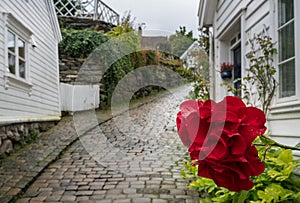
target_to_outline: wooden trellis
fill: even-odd
[[[119,21],[119,14],[103,2],[100,0],[54,0],[55,4],[56,12],[58,16],[68,17],[89,18],[87,19],[99,20],[116,25]]]

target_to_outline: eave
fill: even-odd
[[[216,11],[218,0],[200,0],[199,4],[198,15],[199,23],[199,27],[202,28],[206,26],[210,26],[213,24],[214,20],[214,16]]]

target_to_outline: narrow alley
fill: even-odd
[[[108,121],[103,123],[89,131],[68,147],[64,153],[55,161],[47,167],[27,189],[17,202],[118,202],[138,203],[149,202],[155,203],[172,202],[198,202],[198,192],[187,189],[187,180],[180,178],[180,171],[184,162],[185,154],[186,150],[178,137],[175,126],[176,115],[180,104],[184,99],[188,91],[188,87],[182,87],[176,90],[176,95],[168,93],[155,97],[153,100],[129,111],[131,122],[128,122],[127,113],[123,113]],[[105,139],[105,144],[99,144],[96,139],[102,140]],[[106,137],[101,139],[102,135]]]

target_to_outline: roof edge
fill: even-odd
[[[61,31],[60,28],[57,15],[56,16],[55,8],[53,0],[46,0],[46,6],[47,4],[50,19],[54,34],[55,34],[55,38],[57,39],[57,42],[60,42],[62,39]]]
[[[199,27],[202,28],[209,25],[212,25],[214,21],[214,16],[217,8],[218,0],[200,0],[199,3],[198,15],[199,21]]]

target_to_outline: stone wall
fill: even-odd
[[[67,83],[74,83],[77,78],[78,73],[83,64],[86,59],[78,58],[73,58],[68,56],[64,54],[60,54],[59,64],[60,76],[60,82]]]
[[[81,18],[69,17],[59,17],[59,20],[60,28],[70,28],[80,30],[89,28],[87,29],[103,30],[101,31],[107,32],[111,30],[115,25],[102,21],[90,19]]]
[[[31,142],[37,138],[41,132],[44,132],[55,125],[55,122],[41,122],[37,123],[27,123],[13,124],[4,126],[0,126],[0,158],[2,158],[14,151],[18,149],[26,144]]]

